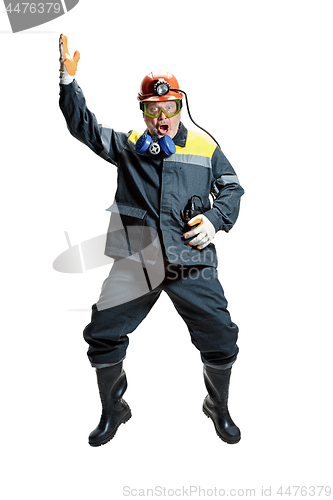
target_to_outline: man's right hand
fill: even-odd
[[[67,44],[67,37],[61,33],[59,41],[60,59],[60,84],[68,84],[72,82],[76,73],[78,62],[80,58],[80,53],[76,50],[72,59],[70,55]]]

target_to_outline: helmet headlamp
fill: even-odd
[[[166,95],[169,92],[170,88],[170,84],[163,79],[159,79],[157,83],[155,83],[154,88],[155,92],[160,96]]]

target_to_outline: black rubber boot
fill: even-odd
[[[241,437],[239,428],[235,425],[230,416],[228,409],[228,395],[231,372],[231,368],[225,369],[214,368],[204,364],[204,379],[208,394],[205,399],[203,405],[203,412],[212,419],[218,436],[224,441],[230,444],[234,444],[240,441]]]
[[[122,362],[112,366],[96,369],[98,385],[99,389],[102,406],[102,413],[100,421],[96,428],[89,436],[89,444],[96,447],[104,444],[113,438],[120,424],[128,421],[131,417],[131,411],[128,405],[122,398],[122,396],[126,390],[127,386],[127,382],[126,375],[122,367]]]

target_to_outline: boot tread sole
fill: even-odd
[[[131,411],[130,409],[127,414],[123,417],[109,436],[103,439],[104,440],[98,443],[92,443],[89,441],[90,446],[95,447],[97,447],[108,443],[115,435],[118,429],[121,424],[125,424],[132,416]]]

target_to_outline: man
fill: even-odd
[[[229,231],[238,217],[240,198],[244,192],[233,169],[219,147],[204,134],[188,131],[181,121],[181,114],[183,94],[174,75],[166,72],[152,72],[143,79],[138,98],[147,130],[141,135],[134,131],[124,134],[99,124],[87,107],[82,91],[74,78],[80,55],[77,51],[72,59],[69,55],[66,36],[60,35],[60,106],[71,134],[104,159],[118,167],[118,183],[115,201],[108,210],[112,212],[105,253],[115,259],[109,276],[104,283],[99,301],[93,305],[91,323],[84,329],[84,337],[89,345],[88,356],[92,366],[96,368],[97,378],[102,405],[102,415],[99,424],[89,437],[89,445],[98,446],[112,439],[119,426],[131,417],[131,410],[122,397],[127,387],[123,364],[128,344],[128,335],[140,324],[163,291],[170,297],[176,309],[186,323],[193,343],[200,352],[204,370],[204,379],[208,392],[203,404],[203,412],[212,419],[218,436],[227,443],[237,443],[240,439],[240,430],[231,419],[227,405],[231,368],[238,354],[237,340],[238,328],[231,320],[222,288],[217,277],[217,256],[212,241],[217,230]],[[209,197],[212,190],[216,194],[212,207]]]

